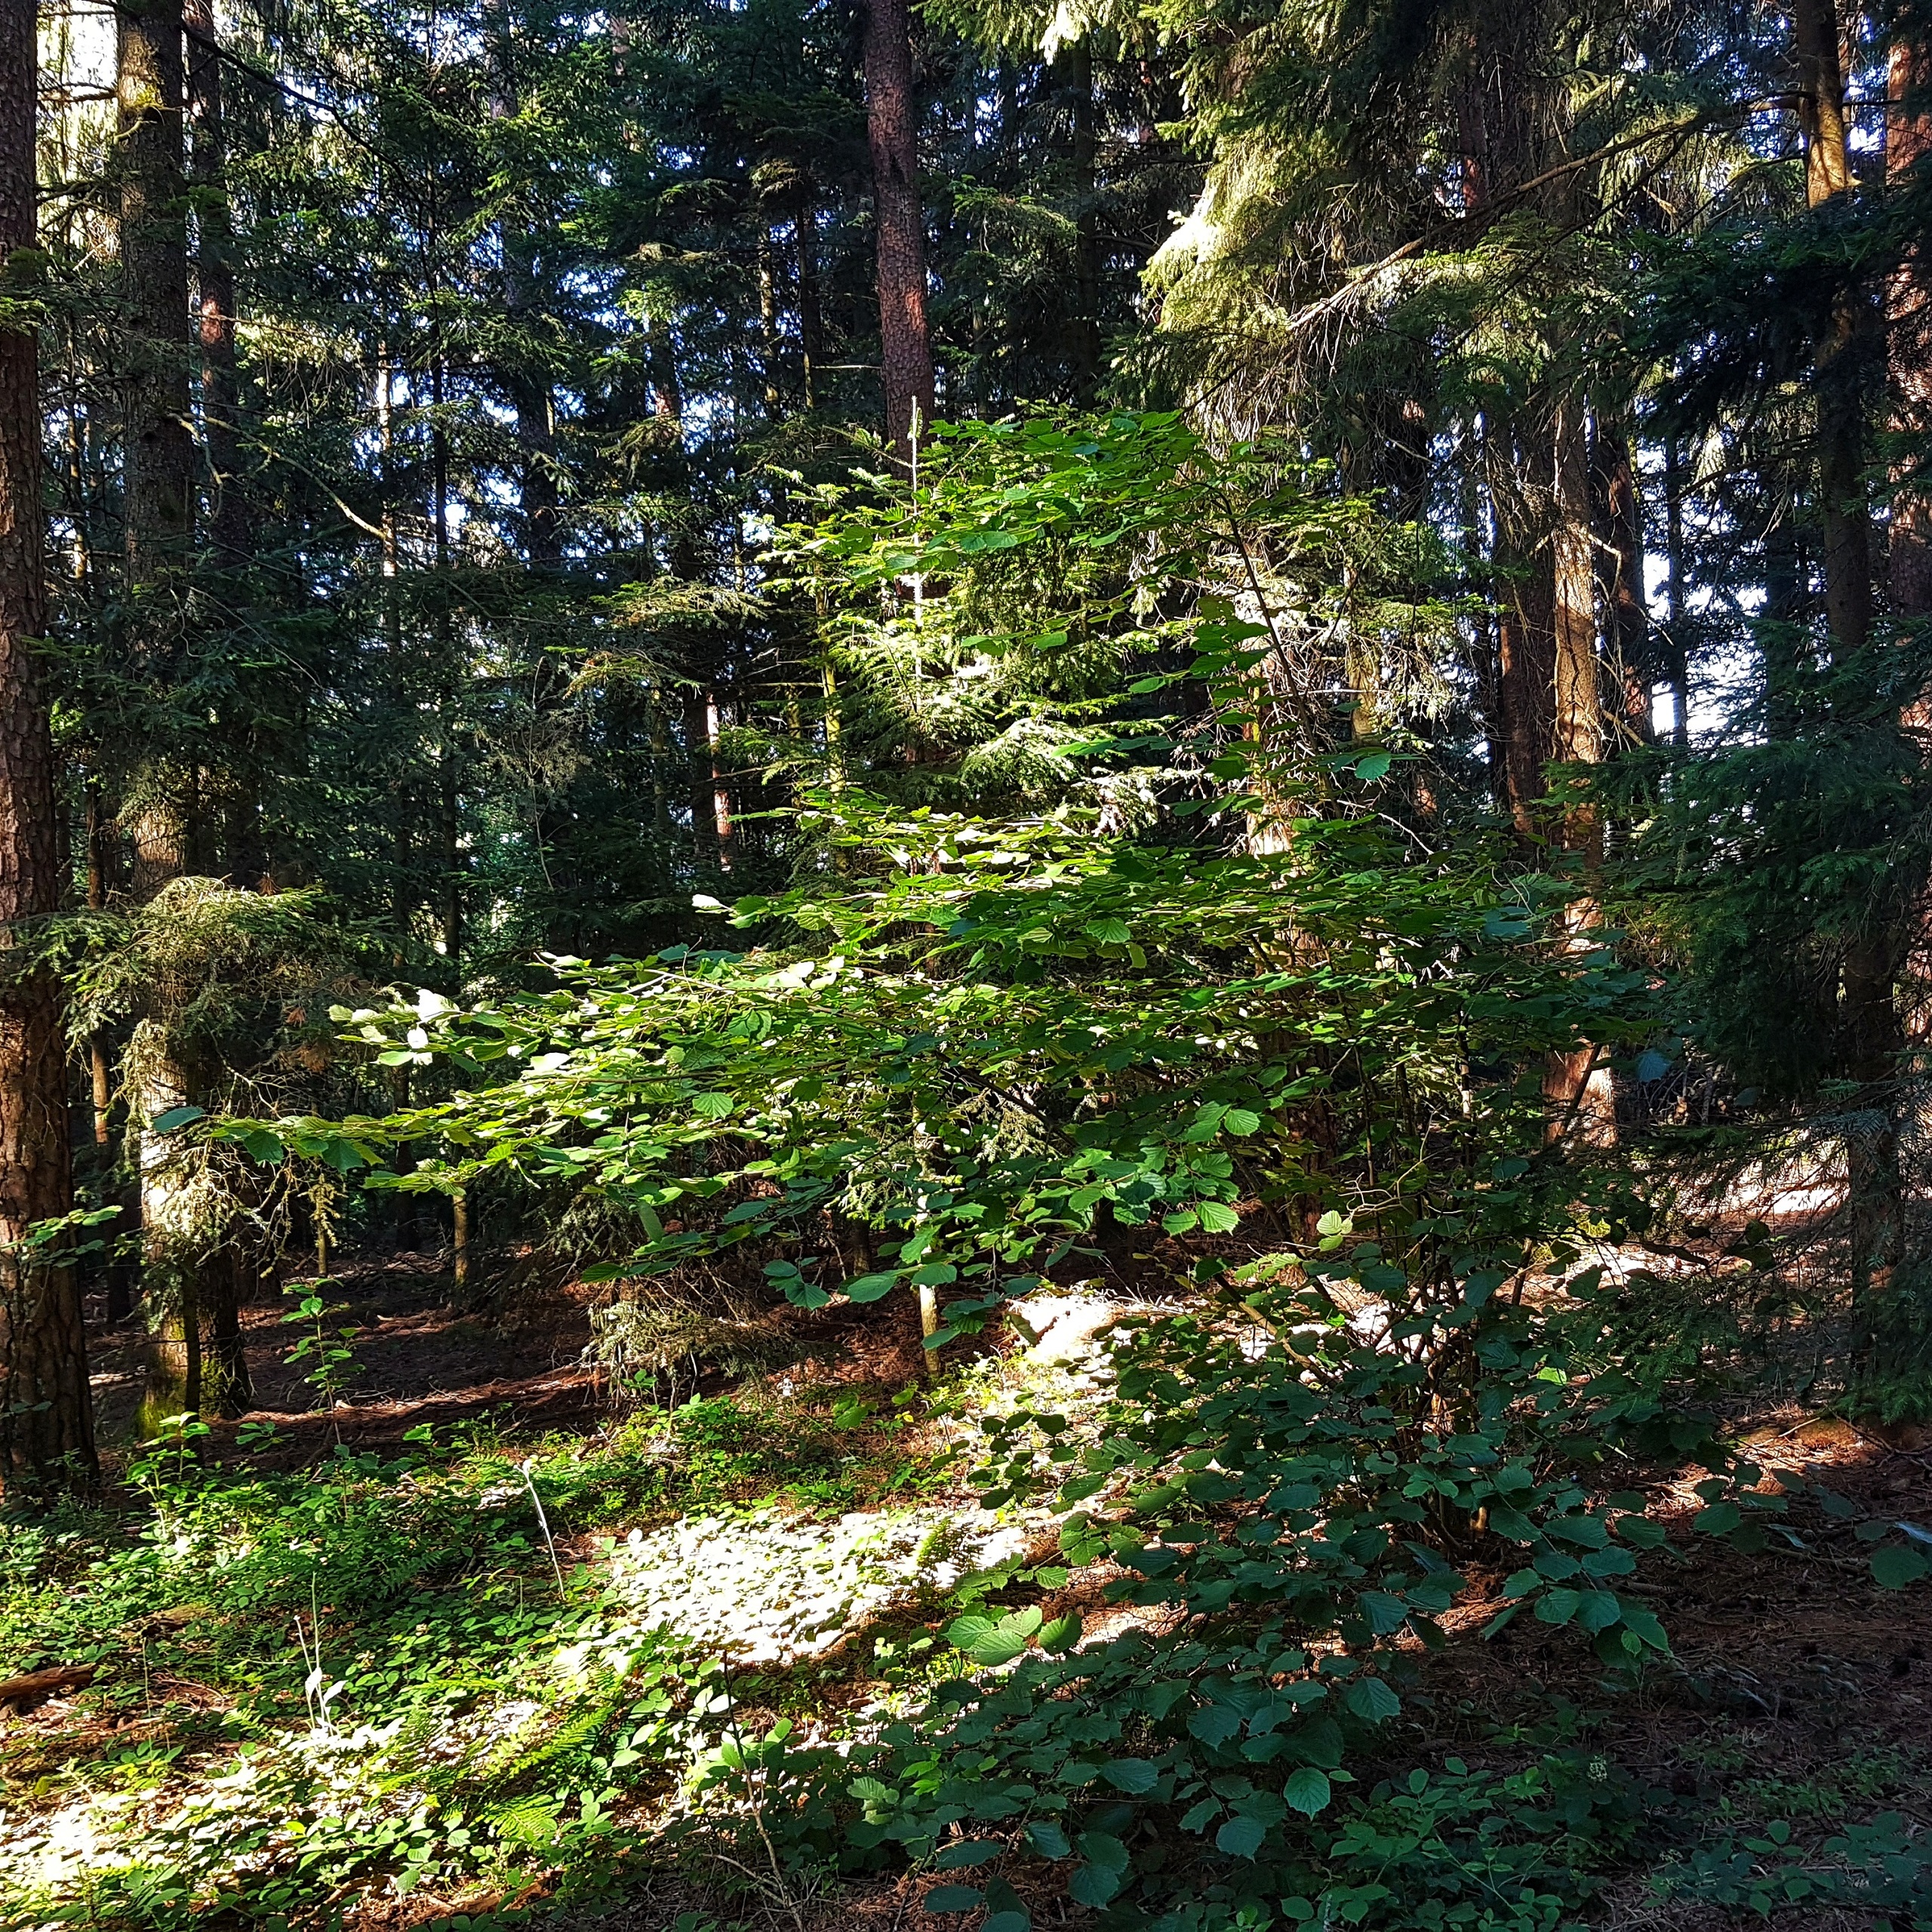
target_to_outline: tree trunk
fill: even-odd
[[[454,989],[460,989],[462,955],[465,943],[463,890],[465,869],[460,844],[460,805],[457,735],[454,728],[453,702],[446,700],[439,749],[439,813],[443,879],[441,918],[443,947]]]
[[[811,183],[807,183],[798,189],[795,209],[795,267],[801,351],[804,407],[808,411],[816,408],[819,401],[816,377],[824,361],[823,312],[819,275],[817,223]]]
[[[1817,346],[1815,407],[1818,511],[1823,546],[1828,627],[1835,653],[1847,656],[1862,650],[1869,639],[1872,613],[1872,577],[1869,509],[1865,499],[1859,350],[1865,322],[1864,303],[1855,290],[1847,289],[1835,300],[1827,334]],[[1807,204],[1819,210],[1853,189],[1834,0],[1795,0],[1792,14],[1800,125],[1804,142]]]
[[[1894,491],[1890,522],[1888,586],[1893,614],[1908,622],[1932,615],[1932,491],[1924,472],[1932,458],[1932,266],[1923,237],[1913,231],[1887,288],[1887,415],[1897,451],[1890,478]],[[1902,29],[1890,55],[1885,162],[1889,193],[1932,192],[1925,157],[1932,152],[1932,118],[1923,109],[1932,74],[1923,48]]]
[[[181,0],[148,0],[144,6],[118,10],[116,86],[122,272],[127,313],[128,412],[124,481],[127,556],[131,582],[137,588],[185,564],[192,525],[193,449],[189,423],[188,275],[183,170],[184,75]]]
[[[768,422],[778,423],[784,411],[776,247],[768,220],[761,214],[755,244],[757,287],[758,297],[762,407]]]
[[[1644,744],[1655,740],[1652,687],[1655,667],[1642,577],[1644,554],[1643,517],[1629,443],[1621,432],[1598,423],[1595,435],[1592,472],[1592,520],[1598,528],[1598,595],[1603,615],[1604,656],[1617,682],[1623,728],[1629,737]]]
[[[74,1272],[22,1246],[35,1223],[63,1217],[72,1208],[65,1041],[57,977],[44,971],[0,978],[0,1489],[11,1496],[93,1483],[97,1471],[82,1315]],[[0,321],[0,930],[55,912],[60,904],[53,746],[35,647],[46,630],[45,572],[41,497],[42,432],[36,334]],[[33,0],[0,0],[0,259],[38,247],[36,167],[37,18]]]
[[[729,795],[718,764],[720,715],[715,691],[708,689],[689,694],[685,705],[686,734],[690,762],[690,794],[695,855],[700,867],[709,866],[721,874],[731,872],[734,854],[732,818]]]
[[[916,154],[917,113],[907,0],[866,0],[863,52],[869,140],[874,191],[877,271],[888,441],[898,462],[910,466],[915,438],[934,415],[936,382],[927,316],[927,273]]]
[[[197,236],[195,266],[202,370],[203,433],[208,468],[211,530],[216,559],[223,568],[236,568],[248,555],[248,531],[245,500],[240,483],[239,398],[232,217],[226,189],[221,66],[211,0],[183,0],[183,23],[186,36],[188,93]]]
[[[1865,927],[1847,943],[1842,964],[1840,998],[1841,1056],[1863,1091],[1857,1127],[1847,1136],[1853,1294],[1863,1322],[1871,1294],[1884,1287],[1898,1257],[1903,1232],[1894,1092],[1902,1039],[1894,995],[1903,949],[1894,919],[1868,909]],[[1814,398],[1817,505],[1830,651],[1841,659],[1862,652],[1869,641],[1872,607],[1869,513],[1864,493],[1860,350],[1868,316],[1860,291],[1849,286],[1835,299],[1825,336],[1817,346]],[[1850,194],[1853,189],[1837,15],[1833,0],[1794,0],[1792,17],[1800,125],[1804,143],[1807,205],[1816,211]]]
[[[230,1418],[245,1414],[253,1404],[252,1382],[239,1321],[239,1309],[253,1299],[258,1283],[252,1250],[235,1230],[220,1251],[208,1257],[199,1272],[205,1296],[208,1340],[201,1367],[204,1406]]]
[[[1672,741],[1679,751],[1688,749],[1689,657],[1685,589],[1687,546],[1683,515],[1683,485],[1678,442],[1674,435],[1666,441],[1665,487],[1668,584],[1667,591],[1668,666],[1673,700]]]
[[[1571,765],[1594,766],[1603,759],[1604,738],[1600,668],[1597,653],[1588,448],[1582,403],[1573,396],[1559,402],[1552,424],[1552,577],[1555,651],[1553,746],[1555,758]],[[1609,1145],[1615,1137],[1614,1095],[1609,1067],[1598,1065],[1595,1046],[1582,1041],[1572,1051],[1550,1054],[1543,1083],[1552,1137],[1575,1134],[1594,1145]],[[1579,953],[1594,946],[1603,852],[1602,815],[1593,800],[1568,804],[1561,820],[1563,844],[1581,862],[1585,891],[1564,909],[1565,945]]]
[[[1084,407],[1092,404],[1098,386],[1102,340],[1100,254],[1098,232],[1097,133],[1091,35],[1084,35],[1063,50],[1069,93],[1072,174],[1075,209],[1075,305],[1069,341],[1075,401]]]
[[[1500,426],[1486,440],[1484,456],[1495,531],[1494,595],[1497,610],[1497,721],[1503,754],[1503,793],[1517,832],[1527,841],[1537,834],[1536,806],[1546,794],[1545,768],[1555,754],[1555,701],[1556,671],[1553,574],[1548,543],[1540,542],[1534,491],[1524,487],[1524,457],[1506,426]]]
[[[519,494],[527,561],[534,571],[552,572],[560,565],[562,552],[555,430],[555,395],[546,372],[533,361],[527,340],[517,343],[506,383],[515,413],[521,465]],[[528,241],[523,237],[506,231],[503,236],[506,303],[509,318],[526,338],[535,318],[536,306]]]

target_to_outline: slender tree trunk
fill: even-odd
[[[1653,687],[1655,664],[1642,579],[1644,552],[1643,518],[1630,445],[1621,431],[1598,423],[1592,460],[1593,521],[1597,526],[1598,595],[1602,613],[1604,657],[1617,683],[1622,727],[1629,737],[1641,743],[1654,742]]]
[[[1913,231],[1887,288],[1887,414],[1896,450],[1890,479],[1894,491],[1890,522],[1888,588],[1893,615],[1908,622],[1932,616],[1932,481],[1926,473],[1932,462],[1932,259],[1923,237]],[[1932,153],[1932,119],[1926,94],[1932,88],[1932,65],[1918,40],[1901,29],[1889,57],[1886,165],[1888,192],[1894,197],[1932,193],[1927,155]]]
[[[1893,450],[1888,587],[1891,617],[1900,626],[1918,626],[1932,616],[1932,261],[1920,229],[1915,224],[1886,287],[1887,414]],[[1897,25],[1889,60],[1885,155],[1888,196],[1923,198],[1932,188],[1932,59],[1910,21]],[[1909,1083],[1908,1104],[1922,1100],[1932,1067],[1932,881],[1921,877],[1908,909],[1900,980],[1903,1010],[1899,1020],[1904,1047],[1899,1070]],[[1917,757],[1921,783],[1932,771],[1932,692],[1921,688],[1901,707],[1900,724]],[[1902,1275],[1924,1309],[1926,1235],[1906,1225],[1900,1248],[1915,1264]],[[1924,648],[1923,633],[1911,642]]]
[[[758,298],[763,410],[768,422],[778,422],[784,412],[776,248],[768,222],[761,215],[756,242],[756,272]]]
[[[463,885],[465,869],[460,843],[460,800],[457,737],[454,728],[453,700],[445,700],[439,748],[439,818],[443,877],[441,918],[443,948],[454,988],[461,987],[462,955],[465,944]]]
[[[1861,1124],[1847,1137],[1853,1294],[1863,1322],[1871,1294],[1884,1287],[1899,1257],[1903,1232],[1894,1093],[1902,1038],[1894,995],[1904,950],[1897,921],[1878,912],[1848,941],[1843,960],[1839,1014],[1842,1060],[1866,1097],[1857,1112]],[[1864,487],[1861,351],[1869,318],[1862,294],[1854,285],[1836,298],[1824,339],[1817,346],[1814,397],[1817,503],[1830,649],[1841,659],[1862,652],[1869,641],[1872,611],[1870,522]],[[1808,205],[1817,211],[1849,197],[1853,189],[1837,14],[1833,0],[1793,0],[1792,20]]]
[[[1688,749],[1689,660],[1685,580],[1687,558],[1683,510],[1683,487],[1678,444],[1674,435],[1666,441],[1665,487],[1668,585],[1667,589],[1668,667],[1673,701],[1672,741],[1679,751]]]
[[[553,572],[562,560],[556,443],[555,391],[546,373],[533,362],[527,337],[537,321],[537,308],[528,241],[507,231],[503,237],[506,311],[510,320],[527,338],[518,344],[506,383],[515,412],[521,464],[519,488],[526,558],[533,571]]]
[[[211,0],[183,0],[183,23],[186,35],[188,94],[197,235],[196,269],[205,447],[209,479],[211,532],[216,560],[226,569],[244,561],[248,549],[246,507],[240,482],[239,388],[237,362],[232,221],[226,189],[221,65]]]
[[[817,373],[824,361],[823,311],[819,273],[817,221],[811,183],[808,183],[799,189],[795,207],[795,267],[801,351],[804,405],[808,412],[818,407]]]
[[[1553,744],[1555,758],[1572,766],[1594,767],[1604,755],[1601,673],[1597,651],[1589,457],[1583,405],[1572,396],[1558,404],[1552,425],[1552,571],[1555,652]],[[1574,1051],[1550,1054],[1543,1084],[1552,1136],[1575,1133],[1592,1144],[1609,1145],[1615,1138],[1614,1095],[1609,1067],[1598,1065],[1595,1047],[1583,1041]],[[1561,820],[1563,843],[1582,864],[1585,893],[1565,909],[1566,944],[1580,953],[1594,946],[1603,852],[1602,814],[1594,801],[1570,803]]]
[[[185,565],[192,526],[193,450],[189,420],[188,272],[183,171],[184,69],[181,0],[146,0],[145,5],[117,11],[117,97],[122,260],[127,319],[127,420],[124,483],[127,552],[131,582],[138,588]]]
[[[45,970],[0,977],[0,1489],[11,1495],[93,1483],[97,1469],[81,1309],[74,1271],[23,1245],[36,1223],[62,1217],[72,1208],[65,1041],[57,977]],[[54,835],[57,810],[48,712],[35,651],[46,629],[45,571],[41,492],[42,443],[36,334],[0,319],[0,933],[57,910],[61,894]],[[34,0],[0,0],[0,259],[38,247],[35,109],[37,24]]]
[[[899,462],[910,464],[917,423],[930,423],[934,410],[935,378],[927,316],[927,281],[923,217],[918,191],[916,143],[918,121],[907,0],[866,0],[863,57],[874,198],[878,287],[888,440]]]
[[[716,692],[709,688],[690,693],[685,703],[686,734],[690,758],[690,794],[695,853],[699,865],[727,874],[733,869],[733,830],[730,800],[718,762],[720,718]]]
[[[1099,382],[1102,341],[1100,273],[1098,223],[1097,125],[1091,35],[1083,35],[1066,48],[1063,55],[1069,94],[1072,175],[1075,208],[1075,303],[1069,344],[1075,398],[1083,407],[1093,401]]]
[[[1872,568],[1869,506],[1865,498],[1859,351],[1866,322],[1863,297],[1848,289],[1835,301],[1828,332],[1817,351],[1816,445],[1819,518],[1823,544],[1827,622],[1835,652],[1847,656],[1862,650],[1869,639],[1872,614]],[[1792,17],[1798,84],[1798,114],[1804,143],[1807,203],[1815,211],[1850,194],[1853,186],[1839,50],[1838,26],[1834,0],[1794,0]]]
[[[112,1044],[105,1032],[97,1032],[89,1041],[90,1078],[97,1152],[104,1183],[111,1181],[122,1214],[109,1230],[110,1254],[105,1270],[107,1321],[111,1326],[125,1321],[133,1312],[138,1279],[138,1266],[133,1257],[138,1252],[142,1207],[138,1180],[127,1164],[125,1114],[122,1149],[114,1149]],[[87,903],[91,910],[102,910],[107,904],[110,867],[109,835],[104,802],[98,783],[90,782],[86,798],[86,832],[88,844]]]

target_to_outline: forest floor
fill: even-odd
[[[512,1687],[518,1644],[568,1627],[567,1604],[540,1611],[533,1593],[560,1561],[578,1604],[611,1580],[630,1530],[660,1540],[685,1521],[721,1548],[742,1521],[753,1571],[792,1524],[826,1525],[972,1509],[964,1451],[973,1417],[998,1387],[1043,1374],[1091,1387],[1082,1337],[1029,1349],[1011,1337],[928,1380],[913,1316],[897,1303],[784,1315],[789,1361],[761,1374],[694,1375],[670,1423],[613,1418],[614,1391],[585,1361],[592,1294],[577,1286],[518,1294],[512,1313],[454,1307],[435,1257],[399,1256],[344,1270],[331,1317],[359,1370],[341,1403],[317,1407],[278,1306],[248,1312],[255,1441],[218,1424],[204,1460],[276,1484],[273,1535],[300,1549],[289,1512],[331,1482],[352,1560],[433,1585],[378,1534],[355,1556],[351,1497],[389,1482],[393,1497],[426,1490],[428,1464],[395,1477],[398,1454],[445,1456],[444,1476],[472,1498],[509,1496],[486,1563],[507,1621],[482,1632],[466,1681]],[[1475,1574],[1410,1703],[1401,1764],[1498,1767],[1531,1761],[1554,1737],[1592,1750],[1644,1792],[1646,1823],[1598,1888],[1587,1921],[1616,1932],[1695,1932],[1776,1919],[1789,1932],[1837,1932],[1918,1922],[1789,1897],[1786,1848],[1878,1827],[1880,1839],[1932,1829],[1932,1590],[1881,1591],[1857,1544],[1827,1533],[1751,1554],[1706,1538],[1651,1563],[1638,1584],[1670,1632],[1673,1654],[1615,1684],[1572,1633],[1521,1619],[1486,1644],[1477,1635],[1501,1604],[1501,1575]],[[86,1807],[91,1844],[180,1802],[190,1773],[197,1804],[263,1737],[260,1710],[300,1706],[294,1674],[248,1630],[248,1598],[165,1579],[165,1564],[115,1554],[113,1522],[76,1524],[72,1558],[40,1547],[38,1577],[0,1572],[0,1673],[88,1661],[95,1681],[0,1712],[0,1837],[38,1819],[48,1850]],[[514,1875],[419,1883],[404,1897],[343,1856],[327,1873],[346,1923],[365,1932],[447,1923],[461,1929],[557,1893],[568,1922],[623,1932],[702,1932],[734,1924],[808,1932],[932,1927],[917,1903],[931,1876],[786,1890],[650,1858],[595,1903],[569,1904],[568,1844],[536,1832]],[[828,1738],[848,1716],[903,1706],[952,1611],[933,1591],[882,1607],[823,1654],[802,1651],[740,1689],[742,1722],[785,1716]],[[1872,1430],[1792,1408],[1737,1419],[1766,1461],[1801,1470],[1874,1512],[1932,1522],[1932,1435]],[[406,1652],[417,1599],[366,1613],[342,1700],[378,1709],[385,1643]],[[134,1339],[124,1331],[97,1336],[95,1361],[104,1436],[125,1435],[139,1392]],[[352,1580],[325,1569],[306,1572],[317,1654],[331,1617],[354,1623]],[[555,1550],[508,1520],[533,1467],[544,1484]],[[238,1924],[234,1878],[174,1902],[204,1924]],[[1041,1927],[1091,1920],[1042,1879],[1026,1900]],[[277,1571],[258,1597],[302,1641],[303,1607]],[[1100,1609],[1098,1571],[1075,1574],[1046,1607]],[[11,1917],[0,1871],[0,1924],[66,1923],[45,1896]],[[1687,1518],[1699,1506],[1687,1472],[1657,1491],[1660,1512]],[[238,1487],[217,1499],[235,1515],[270,1507]],[[473,1584],[434,1595],[455,1615]],[[158,1893],[144,1922],[175,1923]],[[49,1604],[50,1571],[73,1601]],[[185,1525],[195,1506],[162,1496]],[[263,1559],[245,1540],[238,1571]],[[1096,1635],[1124,1613],[1089,1616]]]

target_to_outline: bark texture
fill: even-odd
[[[183,29],[180,0],[134,0],[118,11],[116,88],[122,271],[126,316],[125,529],[131,580],[138,587],[184,562],[192,525],[193,450],[189,417],[187,228],[183,169],[184,106]]]
[[[1864,305],[1857,290],[1848,286],[1835,300],[1827,334],[1817,346],[1816,377],[1817,503],[1823,554],[1827,622],[1835,651],[1847,654],[1863,649],[1869,636],[1872,614],[1872,566],[1869,510],[1864,493],[1860,365]],[[1792,14],[1800,125],[1804,142],[1807,205],[1822,211],[1853,189],[1836,12],[1832,0],[1795,0]]]
[[[877,273],[888,438],[900,463],[911,463],[915,420],[924,425],[934,414],[935,379],[927,313],[927,272],[916,153],[917,112],[907,0],[866,0],[863,49],[869,143],[874,191]]]
[[[72,1267],[51,1266],[20,1244],[35,1223],[65,1214],[72,1208],[65,1044],[57,982],[51,973],[0,974],[0,1482],[9,1493],[92,1480],[96,1471],[90,1396],[78,1291]],[[32,331],[0,328],[0,946],[11,946],[14,922],[52,913],[60,898],[52,742],[35,648],[46,619],[37,339]],[[0,260],[36,245],[35,113],[36,10],[32,0],[0,0]]]
[[[183,20],[186,36],[189,112],[196,214],[195,279],[210,531],[217,561],[227,569],[238,567],[247,556],[248,542],[245,500],[240,482],[240,389],[238,370],[232,222],[227,194],[221,67],[212,0],[184,0]]]

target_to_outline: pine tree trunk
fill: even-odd
[[[81,1308],[72,1267],[48,1265],[20,1245],[35,1223],[65,1215],[72,1207],[66,1047],[57,978],[45,971],[0,977],[0,1489],[10,1497],[91,1483],[97,1473]],[[56,912],[62,895],[56,849],[54,752],[35,647],[47,625],[41,494],[42,433],[36,334],[0,322],[0,930]],[[0,0],[0,258],[37,247],[35,106],[38,26],[34,0]]]
[[[1817,346],[1815,407],[1818,511],[1823,546],[1828,627],[1835,653],[1847,656],[1863,650],[1869,638],[1872,612],[1872,576],[1869,509],[1863,490],[1863,399],[1859,393],[1860,339],[1865,326],[1864,303],[1855,289],[1837,297],[1826,337]],[[1853,186],[1834,0],[1794,0],[1792,17],[1798,82],[1798,114],[1804,143],[1807,204],[1816,210],[1850,192]]]
[[[1841,1057],[1863,1092],[1846,1143],[1853,1297],[1867,1329],[1870,1297],[1884,1286],[1900,1255],[1903,1231],[1894,1092],[1902,1038],[1894,997],[1903,946],[1893,922],[1878,915],[1847,944],[1842,963],[1840,1005]],[[1817,506],[1830,649],[1840,659],[1863,651],[1869,640],[1872,609],[1870,512],[1864,495],[1860,340],[1868,322],[1863,298],[1854,285],[1837,297],[1824,338],[1817,345],[1814,401]],[[1794,0],[1791,17],[1798,84],[1798,109],[1805,153],[1807,205],[1820,211],[1853,190],[1837,14],[1833,0]]]
[[[1890,429],[1900,451],[1890,477],[1894,491],[1890,521],[1888,585],[1892,614],[1906,622],[1932,616],[1932,480],[1922,472],[1932,460],[1932,260],[1923,238],[1915,233],[1908,242],[1886,290],[1887,410]],[[1889,57],[1886,158],[1888,192],[1894,195],[1932,190],[1925,175],[1932,167],[1932,115],[1926,112],[1932,89],[1932,61],[1910,34],[1901,30]]]
[[[1673,700],[1672,742],[1678,750],[1688,749],[1689,661],[1685,588],[1687,553],[1683,514],[1683,485],[1678,445],[1674,435],[1666,441],[1665,485],[1666,561],[1668,572],[1666,620],[1669,628],[1667,668]]]
[[[877,271],[888,441],[900,463],[910,465],[917,424],[930,423],[934,410],[935,378],[927,316],[927,280],[923,219],[918,192],[916,138],[918,122],[907,0],[866,0],[863,53],[869,140],[873,181]]]
[[[818,407],[817,373],[824,361],[823,310],[819,273],[817,220],[811,185],[808,183],[799,189],[795,207],[795,267],[802,364],[804,408],[809,412]]]
[[[506,382],[515,413],[521,465],[519,491],[526,558],[534,571],[553,572],[562,560],[554,392],[546,373],[531,362],[527,345],[519,344]],[[532,328],[536,305],[528,240],[507,231],[503,236],[506,307],[509,320],[524,332]]]
[[[1656,669],[1642,579],[1645,546],[1643,518],[1629,439],[1620,431],[1598,423],[1592,462],[1592,519],[1598,529],[1598,596],[1602,612],[1605,659],[1616,680],[1623,728],[1630,738],[1644,744],[1655,740],[1652,687]]]
[[[137,589],[185,565],[192,525],[193,450],[189,423],[188,272],[183,171],[184,69],[181,0],[146,0],[146,4],[117,11],[117,93],[122,263],[127,314],[127,419],[124,482],[127,555],[131,582]]]
[[[1069,340],[1075,400],[1083,406],[1091,404],[1099,382],[1101,348],[1100,279],[1098,226],[1097,132],[1091,37],[1084,35],[1067,47],[1063,54],[1069,93],[1072,174],[1075,208],[1075,304]]]
[[[767,420],[776,423],[783,415],[783,390],[777,267],[777,251],[769,223],[761,217],[755,245],[761,375],[761,403]]]
[[[183,23],[186,36],[189,118],[191,131],[197,241],[195,256],[205,448],[209,477],[210,527],[216,559],[225,569],[238,567],[248,553],[248,519],[240,479],[239,389],[236,352],[236,322],[232,214],[227,194],[221,67],[212,0],[183,0]]]
[[[1518,833],[1527,841],[1537,833],[1536,808],[1546,794],[1545,767],[1555,755],[1555,646],[1553,574],[1548,543],[1539,542],[1537,491],[1524,487],[1524,456],[1506,427],[1497,429],[1486,440],[1484,457],[1495,531],[1493,595],[1497,610],[1496,732],[1503,747],[1503,794]]]
[[[1552,425],[1553,631],[1555,644],[1553,751],[1563,764],[1588,767],[1600,763],[1604,753],[1601,672],[1596,649],[1595,589],[1587,439],[1582,403],[1573,396],[1559,403]],[[1582,1041],[1573,1051],[1550,1054],[1543,1084],[1552,1137],[1574,1134],[1595,1145],[1607,1145],[1615,1140],[1614,1096],[1608,1066],[1598,1065],[1595,1047]],[[1562,842],[1581,863],[1585,891],[1564,910],[1565,944],[1580,953],[1594,946],[1603,852],[1602,815],[1593,801],[1568,804],[1561,820]]]

